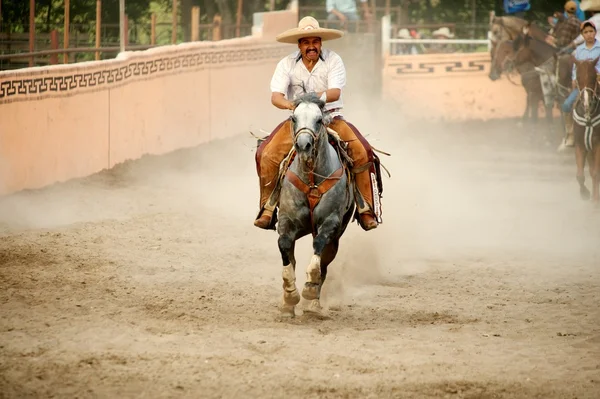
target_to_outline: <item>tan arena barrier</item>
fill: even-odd
[[[513,78],[514,84],[505,77],[496,81],[491,81],[488,76],[490,69],[490,53],[452,53],[448,54],[405,55],[390,56],[386,58],[383,76],[383,97],[396,103],[403,115],[419,118],[451,120],[486,120],[500,118],[520,117],[524,113],[526,102],[526,95],[518,77]]]
[[[247,133],[250,126],[270,130],[286,116],[270,105],[270,78],[278,60],[293,50],[292,46],[275,43],[270,34],[216,42],[200,42],[161,47],[144,51],[123,53],[113,60],[34,68],[0,73],[0,196],[24,189],[38,188],[57,182],[89,175],[129,159],[136,159],[145,154],[160,154],[237,134]],[[276,29],[269,26],[269,17],[263,18],[261,31],[273,32],[297,25],[297,12],[279,12]]]

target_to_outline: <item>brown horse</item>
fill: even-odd
[[[598,134],[600,130],[600,102],[598,90],[598,79],[596,65],[600,57],[590,60],[581,61],[573,59],[577,72],[576,80],[579,91],[579,95],[575,103],[573,111],[574,127],[575,151],[577,167],[577,173],[576,177],[580,187],[581,199],[588,200],[591,194],[585,185],[585,176],[584,172],[586,155],[588,155],[589,169],[593,184],[593,194],[592,199],[596,207],[600,205],[599,185],[600,181],[600,138]]]
[[[520,54],[520,58],[525,62],[529,62],[536,66],[535,70],[539,73],[544,93],[545,102],[547,106],[553,106],[555,102],[560,105],[569,94],[571,85],[571,75],[573,64],[570,55],[566,55],[560,56],[558,53],[559,49],[539,38],[532,33],[531,25],[527,24],[523,29],[523,33],[517,36],[514,42],[514,50]]]
[[[515,42],[511,40],[504,40],[497,44],[495,53],[492,59],[491,67],[489,77],[492,81],[499,79],[503,73],[510,74],[514,69],[521,75],[521,83],[525,90],[527,96],[525,112],[522,117],[523,123],[529,119],[536,124],[538,117],[538,107],[540,102],[544,102],[544,95],[540,78],[535,69],[535,65],[530,60],[526,51],[515,51]],[[552,123],[552,106],[549,107],[544,103],[546,111],[545,114],[548,123]]]
[[[504,16],[502,17],[495,17],[491,19],[490,24],[491,57],[493,58],[496,51],[496,46],[506,40],[514,40],[522,33],[525,26],[528,26],[532,36],[545,42],[549,35],[541,28],[535,24],[521,18],[510,16]]]

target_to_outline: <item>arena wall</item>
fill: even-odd
[[[382,96],[387,100],[395,104],[399,112],[412,118],[424,118],[431,120],[461,121],[466,120],[487,120],[501,118],[511,118],[521,116],[525,110],[526,100],[525,92],[518,77],[513,79],[514,84],[505,77],[496,81],[490,80],[488,76],[490,69],[490,55],[486,52],[473,53],[426,54],[420,55],[398,55],[386,57],[384,64]]]
[[[188,43],[120,54],[116,59],[0,72],[0,195],[27,189],[34,189],[73,178],[86,176],[145,154],[161,154],[238,134],[248,134],[248,128],[270,130],[286,115],[270,105],[269,81],[277,61],[292,50],[293,46],[275,43],[274,35],[298,24],[297,8],[286,11],[255,14],[253,36],[225,41]],[[396,104],[400,114],[431,119],[462,120],[520,117],[526,104],[523,88],[504,79],[492,83],[488,77],[490,62],[488,53],[457,53],[385,57],[382,77],[348,85],[364,94],[365,85],[383,87],[380,95],[376,89],[371,93]],[[346,54],[348,76],[371,76],[372,68]],[[355,47],[357,42],[349,36],[335,48],[342,53]],[[370,50],[358,52],[364,57],[368,53],[379,71],[379,56]],[[377,49],[372,42],[367,49]]]
[[[145,154],[160,154],[237,134],[248,133],[249,127],[271,130],[286,115],[270,106],[269,82],[276,62],[294,49],[287,45],[277,43],[272,39],[276,33],[297,25],[297,10],[276,12],[277,19],[264,12],[254,34],[248,37],[216,42],[199,42],[160,47],[144,51],[122,53],[116,59],[0,72],[0,195],[26,189],[34,189],[70,179],[89,175],[130,159],[136,159]]]

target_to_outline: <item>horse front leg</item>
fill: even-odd
[[[295,272],[296,262],[294,254],[295,248],[295,236],[288,234],[284,234],[279,237],[278,242],[283,264],[282,276],[283,282],[283,297],[280,309],[282,316],[289,317],[295,317],[295,306],[300,302],[300,296],[296,287],[296,283]]]
[[[586,200],[590,199],[590,193],[585,184],[585,176],[584,172],[586,156],[586,151],[582,144],[578,141],[575,145],[575,154],[576,158],[577,170],[576,178],[579,184],[580,188],[580,195],[581,199]]]
[[[341,221],[338,216],[329,216],[319,227],[316,235],[313,241],[313,255],[307,269],[307,279],[302,294],[303,297],[308,300],[312,300],[319,299],[323,280],[322,281],[321,265],[325,263],[323,257],[325,248],[331,243],[334,238],[334,233],[337,231]]]
[[[334,260],[337,254],[339,246],[339,238],[337,239],[333,239],[330,243],[326,245],[322,253],[320,264],[320,276],[321,280],[317,290],[317,297],[311,301],[309,305],[305,308],[305,312],[322,315],[322,308],[320,302],[320,297],[322,288],[326,280],[327,273],[328,269],[328,265]]]

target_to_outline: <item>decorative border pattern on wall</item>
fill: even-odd
[[[387,77],[394,79],[401,79],[428,78],[444,76],[451,77],[463,76],[484,75],[489,72],[491,64],[489,53],[455,53],[451,54],[437,54],[391,56],[386,59],[385,68],[385,73]]]
[[[387,65],[391,68],[395,68],[395,73],[399,75],[404,74],[416,75],[439,74],[447,74],[476,72],[485,73],[489,68],[490,61],[476,60],[478,61],[462,61],[459,60],[455,61],[425,62],[410,63],[412,62],[394,63]]]
[[[105,90],[140,80],[154,79],[160,76],[191,72],[206,69],[218,69],[278,60],[293,51],[290,46],[263,44],[241,45],[219,49],[214,46],[194,49],[170,49],[162,53],[156,49],[151,53],[144,52],[132,53],[127,60],[113,60],[96,62],[83,66],[76,64],[60,68],[31,71],[13,71],[0,75],[0,104],[9,102],[38,100],[42,98],[71,96],[79,93]]]

